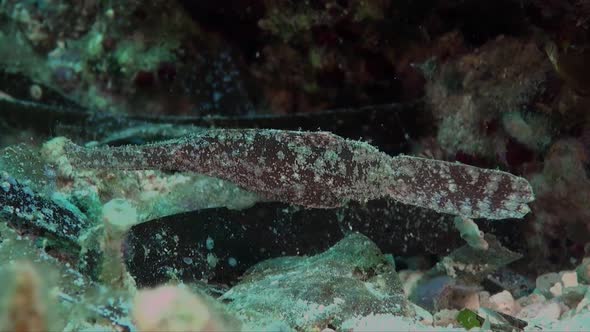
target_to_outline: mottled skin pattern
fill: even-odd
[[[535,199],[530,184],[524,179],[505,172],[487,169],[461,164],[407,156],[393,157],[392,166],[396,171],[389,193],[393,197],[400,202],[429,208],[439,212],[458,215],[469,218],[484,218],[493,219],[520,218],[527,214],[530,210],[527,203]]]
[[[204,133],[180,139],[139,146],[85,149],[71,144],[66,150],[73,166],[93,168],[140,169],[154,169],[188,171],[209,175],[230,181],[267,199],[318,208],[331,208],[340,206],[351,200],[363,201],[388,196],[405,203],[472,218],[480,217],[498,219],[524,216],[529,210],[526,203],[533,200],[532,190],[526,180],[504,172],[482,169],[464,165],[407,156],[390,157],[369,144],[345,139],[327,132],[311,132],[247,129],[213,129]]]

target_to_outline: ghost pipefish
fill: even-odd
[[[71,143],[65,145],[66,154],[73,167],[101,169],[106,168],[125,170],[155,169],[194,172],[227,180],[266,199],[290,203],[312,208],[333,208],[341,206],[350,200],[363,201],[389,196],[401,202],[468,218],[486,218],[491,219],[520,218],[530,211],[527,203],[535,199],[531,187],[525,179],[505,172],[479,168],[467,165],[408,156],[389,156],[367,143],[346,139],[328,132],[313,132],[255,129],[213,129],[178,139],[142,145],[132,146],[84,148]]]

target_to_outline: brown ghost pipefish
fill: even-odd
[[[262,198],[316,208],[332,208],[341,206],[350,200],[365,201],[387,196],[404,203],[469,218],[487,218],[491,219],[520,218],[530,211],[527,203],[534,199],[530,184],[524,179],[502,171],[483,169],[467,165],[407,156],[391,157],[366,143],[346,139],[328,132],[313,132],[249,129],[212,129],[202,133],[168,141],[136,146],[83,148],[72,143],[65,150],[73,166],[85,168],[109,168],[125,170],[157,169],[195,172],[230,181],[247,190],[258,193]]]

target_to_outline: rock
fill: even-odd
[[[276,322],[272,322],[263,329],[262,330],[262,331],[267,332],[297,332],[289,326],[289,325],[282,321],[274,321]],[[317,329],[315,332],[319,331],[319,329]]]
[[[532,303],[528,305],[522,308],[522,309],[517,315],[518,318],[525,319],[531,319],[539,316],[539,312],[542,310],[545,305],[544,303]]]
[[[224,294],[220,299],[227,303],[228,310],[242,319],[247,327],[255,329],[259,326],[265,326],[271,321],[281,320],[297,330],[308,330],[314,328],[324,328],[330,324],[338,330],[341,323],[348,318],[382,313],[393,314],[400,316],[414,316],[413,309],[405,297],[401,283],[394,269],[374,243],[362,234],[352,234],[343,239],[330,249],[318,255],[309,257],[285,257],[268,260],[254,266],[245,274],[241,282]]]
[[[571,318],[564,320],[556,322],[552,325],[547,328],[547,330],[558,331],[588,331],[588,321],[590,321],[590,312],[585,312]]]
[[[212,308],[210,308],[206,301],[191,293],[188,289],[174,286],[162,286],[157,288],[141,290],[136,296],[134,302],[133,317],[139,331],[178,331],[182,330],[191,331],[223,331],[227,329],[223,322],[216,318]]]
[[[513,315],[518,309],[518,305],[515,301],[510,292],[506,291],[501,292],[491,296],[489,300],[492,306],[492,309],[508,315]]]
[[[388,332],[393,330],[398,331],[432,332],[433,331],[451,331],[458,332],[457,328],[436,327],[431,325],[423,325],[405,317],[401,317],[388,314],[380,314],[372,315],[348,319],[342,325],[341,331],[350,332]]]
[[[587,258],[584,258],[582,262],[576,269],[577,276],[580,281],[587,284],[590,284],[590,258],[586,257]]]
[[[554,296],[551,292],[550,289],[552,287],[557,283],[560,282],[561,279],[558,273],[547,273],[537,277],[536,282],[536,289],[544,295],[545,297],[550,298]]]
[[[585,297],[579,302],[575,309],[576,314],[577,313],[579,313],[583,310],[589,307],[590,303],[590,299],[589,301],[587,297]]]
[[[447,256],[446,256],[431,270],[441,272],[462,282],[469,284],[478,284],[484,280],[488,275],[505,266],[521,258],[521,254],[512,251],[505,247],[492,234],[487,234],[483,237],[489,245],[488,249],[484,251],[476,249],[468,245],[466,245],[454,250]]]
[[[489,292],[485,291],[482,291],[478,293],[479,299],[480,307],[484,307],[491,308],[492,306],[490,299],[491,296]]]
[[[437,276],[430,278],[428,276],[424,276],[418,281],[409,294],[409,299],[414,303],[432,312],[438,309],[448,308],[447,304],[441,306],[441,298],[449,298],[452,293],[451,287],[455,281],[451,278],[443,275],[441,276]]]
[[[555,297],[561,296],[563,292],[563,287],[562,283],[558,282],[557,282],[549,289],[550,293]]]
[[[512,294],[514,298],[521,298],[532,293],[535,287],[534,279],[531,279],[527,276],[521,274],[508,268],[502,268],[497,271],[487,276],[485,280],[483,281],[482,286],[491,293],[494,293],[506,290]]]
[[[575,307],[584,299],[588,289],[588,286],[584,285],[576,285],[578,286],[565,288],[561,297],[562,302],[570,307]]]
[[[536,319],[541,319],[545,321],[550,321],[559,319],[561,313],[561,309],[560,305],[556,302],[549,302],[547,303],[534,303],[530,305],[525,307],[518,313],[517,317],[523,319],[527,320]]]
[[[558,320],[560,316],[561,312],[561,308],[559,304],[555,302],[553,302],[546,305],[539,311],[538,316],[543,317],[550,320]]]
[[[485,44],[477,51],[447,62],[438,67],[426,88],[427,101],[433,106],[433,113],[440,121],[437,137],[438,141],[449,154],[462,152],[473,155],[494,157],[499,147],[491,135],[482,135],[478,125],[482,119],[489,119],[511,110],[518,109],[518,105],[528,102],[538,91],[539,83],[544,81],[551,65],[546,56],[533,42],[525,42],[512,38],[499,38]],[[522,130],[507,128],[506,132],[518,134],[517,139],[527,142],[536,142],[535,136],[541,136],[542,131],[524,127],[529,130]],[[511,58],[510,64],[505,62],[505,58]],[[534,137],[527,137],[526,132],[531,133]]]
[[[533,293],[528,296],[520,298],[517,300],[518,304],[522,307],[528,306],[535,303],[544,303],[547,301],[546,297],[541,294]]]
[[[480,306],[478,293],[479,289],[476,287],[452,283],[443,287],[443,289],[439,295],[434,299],[434,310],[449,309],[457,309],[459,310],[465,308],[475,310]]]
[[[432,314],[423,308],[419,306],[414,304],[413,307],[416,313],[416,319],[421,323],[425,325],[432,326],[434,319]]]
[[[404,271],[399,271],[399,275],[400,279],[401,280],[403,285],[404,293],[408,296],[411,294],[418,284],[424,273],[420,271],[406,270],[402,270]]]
[[[578,277],[575,271],[569,271],[567,272],[563,272],[561,275],[561,281],[563,285],[565,288],[572,287],[576,287],[578,284]]]
[[[465,296],[463,304],[464,304],[464,308],[466,308],[472,310],[477,310],[480,306],[479,298],[479,294],[476,292],[472,292]]]
[[[454,309],[450,310],[446,309],[444,309],[434,314],[434,326],[440,326],[445,327],[451,325],[455,326],[459,325],[459,324],[456,319],[459,312],[458,310]]]

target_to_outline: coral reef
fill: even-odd
[[[532,42],[524,43],[516,38],[501,37],[484,45],[474,53],[465,55],[455,60],[447,62],[437,68],[426,88],[426,95],[433,108],[434,115],[440,120],[437,136],[437,140],[451,159],[461,160],[462,154],[485,160],[500,159],[506,166],[514,167],[532,159],[520,161],[518,157],[512,157],[515,147],[523,145],[523,149],[537,151],[547,145],[548,135],[546,125],[541,119],[537,120],[541,115],[526,115],[528,106],[543,89],[543,85],[551,71],[551,65],[544,53]]]
[[[19,331],[178,331],[301,331],[478,330],[476,331],[590,330],[590,118],[589,109],[590,5],[585,1],[496,0],[492,1],[317,0],[120,1],[8,0],[0,2],[0,282],[0,329]]]

